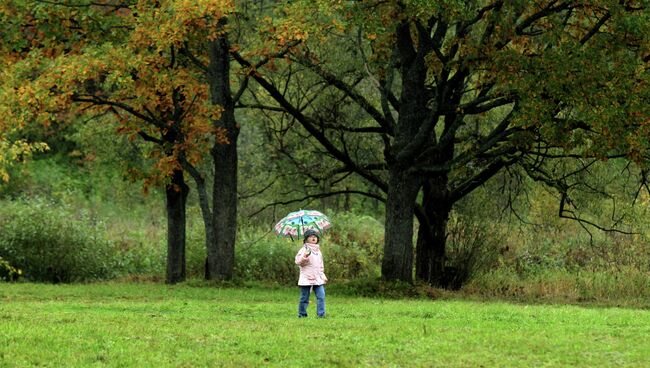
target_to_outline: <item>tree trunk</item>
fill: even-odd
[[[426,219],[420,223],[416,249],[416,278],[436,286],[441,286],[445,287],[442,282],[445,278],[446,242],[446,236],[447,222],[451,211],[451,207],[446,198],[446,179],[440,178],[428,180],[423,186],[423,198],[422,203]]]
[[[215,159],[215,181],[213,189],[213,203],[214,215],[213,220],[215,244],[215,252],[210,260],[210,253],[208,253],[209,275],[211,279],[228,280],[232,278],[234,271],[235,243],[237,223],[237,163],[236,140],[228,144],[218,144],[213,150],[213,155]]]
[[[394,281],[399,281],[413,282],[413,234],[414,206],[420,186],[420,181],[402,171],[391,170],[389,179],[386,206],[385,238],[384,243],[384,253],[382,263],[382,276],[385,280]]]
[[[184,281],[186,277],[185,246],[186,236],[186,200],[189,192],[189,188],[185,183],[182,170],[175,170],[172,175],[170,183],[165,186],[167,220],[168,224],[167,229],[167,258],[166,283],[171,284]]]
[[[206,251],[212,248],[215,243],[216,245],[213,222],[213,214],[208,193],[207,184],[204,178],[198,170],[186,160],[184,156],[182,156],[180,161],[182,166],[193,178],[196,184],[200,208],[204,225]],[[205,279],[210,280],[210,271],[208,265],[208,258],[206,255],[205,270]]]
[[[237,146],[239,127],[235,120],[234,107],[230,86],[230,75],[229,71],[230,63],[228,34],[224,31],[218,38],[210,42],[209,48],[210,62],[208,69],[208,81],[210,85],[211,104],[220,106],[223,110],[221,117],[213,122],[214,128],[225,132],[228,142],[216,142],[211,152],[214,164],[213,203],[213,219],[212,219],[214,242],[207,250],[206,278],[217,280],[228,280],[232,278],[234,272],[235,244],[237,225],[237,169],[238,165]],[[219,20],[219,27],[222,32],[227,22],[226,17]]]
[[[397,28],[396,33],[397,51],[401,65],[402,81],[398,122],[395,126],[394,140],[389,149],[385,151],[389,174],[387,193],[384,250],[384,257],[382,263],[382,277],[387,280],[413,281],[413,233],[415,202],[422,183],[421,175],[410,171],[416,158],[420,156],[425,142],[432,138],[433,127],[430,123],[432,117],[426,105],[427,98],[425,56],[428,53],[416,51],[408,21],[403,21]]]

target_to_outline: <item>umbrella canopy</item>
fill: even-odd
[[[316,231],[321,234],[327,229],[331,227],[331,223],[327,216],[320,212],[315,210],[301,210],[299,211],[291,212],[277,223],[274,228],[276,233],[281,236],[288,236],[292,238],[297,237],[302,237],[307,230],[311,229]]]

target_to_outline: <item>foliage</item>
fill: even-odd
[[[12,141],[5,137],[3,126],[0,126],[0,187],[10,179],[9,169],[17,163],[24,162],[34,154],[32,153],[46,151],[49,147],[44,143],[30,143],[24,140]]]
[[[645,366],[647,362],[650,311],[643,309],[619,308],[586,308],[579,306],[539,305],[451,300],[392,300],[341,295],[328,289],[327,302],[328,319],[296,319],[296,309],[298,296],[296,288],[243,287],[239,288],[214,286],[142,284],[44,285],[24,283],[3,285],[0,289],[0,352],[5,366],[20,367],[56,365],[61,366],[177,367],[190,366],[254,367],[261,366],[428,366],[462,367],[495,366],[529,367],[552,366],[590,367],[613,364],[625,367]]]
[[[274,282],[286,285],[294,284],[297,282],[298,268],[294,262],[294,257],[297,250],[301,245],[300,241],[292,242],[288,239],[280,238],[276,237],[270,227],[265,231],[264,229],[254,228],[242,229],[239,233],[236,251],[235,274],[237,278],[244,280],[258,280],[266,282]]]
[[[358,278],[371,278],[379,276],[379,266],[382,255],[382,244],[384,236],[382,223],[372,216],[356,214],[349,212],[336,212],[329,215],[335,225],[323,239],[324,249],[330,280],[348,280]]]
[[[84,7],[69,7],[62,3],[47,7],[13,1],[3,7],[5,14],[12,14],[16,25],[23,33],[34,27],[39,29],[39,39],[32,41],[40,46],[26,52],[18,52],[6,69],[2,89],[5,95],[3,106],[8,110],[7,118],[19,124],[38,123],[46,127],[55,124],[72,122],[75,116],[111,115],[118,122],[117,130],[133,139],[140,137],[157,144],[150,154],[155,163],[144,173],[138,173],[153,183],[163,182],[172,170],[179,167],[178,155],[184,155],[191,164],[200,161],[210,141],[226,141],[224,133],[212,128],[211,119],[218,118],[222,107],[216,107],[209,101],[207,85],[190,63],[177,60],[185,43],[205,29],[216,30],[211,24],[218,21],[228,11],[229,3],[205,2],[165,1],[157,6],[145,2],[95,5]],[[48,27],[49,19],[63,19],[59,27]]]
[[[5,203],[0,213],[0,255],[16,268],[23,270],[24,276],[29,281],[60,282],[71,282],[110,278],[116,275],[118,266],[112,245],[106,238],[101,224],[83,214],[76,213],[71,209],[42,200],[32,200],[28,203],[24,202]]]
[[[16,268],[12,266],[9,262],[5,260],[0,256],[0,281],[16,281],[22,274],[22,270]]]

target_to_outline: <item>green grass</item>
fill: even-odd
[[[526,367],[595,367],[650,367],[650,310],[601,308],[555,305],[516,305],[504,303],[449,300],[391,300],[360,298],[338,295],[333,291],[327,295],[328,319],[313,319],[315,302],[310,305],[310,319],[296,319],[297,288],[230,288],[193,284],[176,285],[108,283],[80,285],[0,284],[0,367],[164,367],[267,366],[298,367],[325,366]]]

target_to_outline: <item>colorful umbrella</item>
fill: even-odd
[[[331,227],[331,223],[327,216],[320,212],[315,210],[302,210],[289,213],[275,225],[275,232],[281,236],[288,236],[292,238],[297,237],[302,237],[305,231],[312,229],[322,234],[327,229]]]

